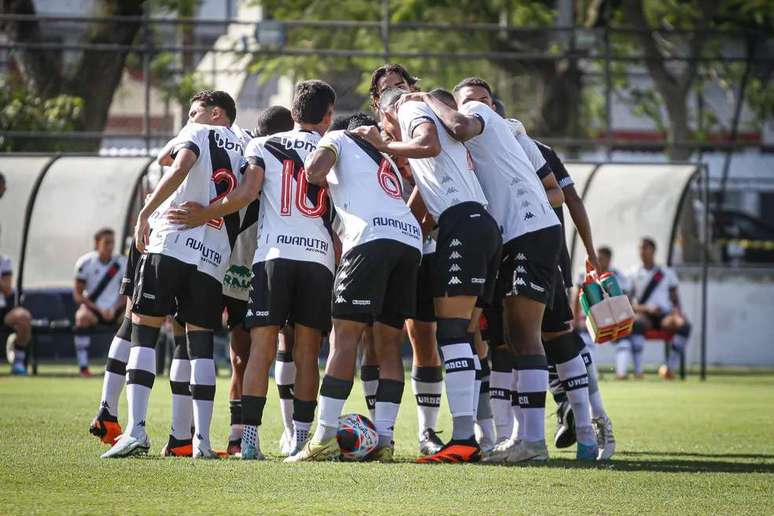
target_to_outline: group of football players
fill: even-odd
[[[407,333],[413,349],[412,387],[417,403],[420,463],[546,461],[545,402],[549,387],[559,406],[556,446],[577,445],[578,460],[607,460],[615,450],[612,426],[604,409],[589,352],[573,329],[567,290],[571,283],[561,209],[566,203],[593,265],[597,265],[588,219],[565,168],[552,149],[530,138],[519,121],[508,118],[486,81],[469,77],[447,90],[419,91],[416,78],[400,65],[388,64],[373,71],[370,93],[373,113],[334,118],[336,95],[330,85],[314,79],[296,84],[291,110],[275,106],[262,112],[255,135],[236,126],[235,101],[225,92],[203,91],[192,98],[187,126],[160,152],[159,163],[169,167],[142,207],[134,230],[135,244],[121,291],[130,298],[124,318],[109,351],[100,409],[89,430],[112,446],[102,457],[124,457],[148,452],[146,413],[156,370],[154,346],[166,317],[174,316],[175,346],[171,368],[172,428],[162,454],[217,458],[209,437],[215,395],[214,332],[222,327],[224,310],[231,335],[232,383],[229,391],[232,425],[227,454],[261,460],[260,431],[273,362],[285,428],[280,445],[287,462],[327,460],[338,456],[337,423],[353,387],[358,360],[369,412],[380,440],[368,459],[389,462],[394,454],[393,430],[405,387],[400,345]],[[435,432],[443,385],[453,421],[451,437],[445,444]],[[129,418],[123,431],[118,423],[117,405],[125,378]],[[331,345],[322,382],[317,366],[324,337]]]

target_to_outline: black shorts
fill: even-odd
[[[102,314],[88,306],[84,305],[97,319],[99,325],[110,326],[117,326],[123,319],[125,314],[124,311],[117,311],[114,315],[113,319],[109,320],[104,318]]]
[[[562,276],[561,271],[557,269],[554,279],[552,291],[552,302],[546,305],[542,323],[542,332],[561,332],[570,330],[572,326],[573,315]]]
[[[646,314],[645,317],[650,321],[652,330],[661,330],[662,321],[666,316],[659,314],[660,315]]]
[[[423,255],[418,271],[416,289],[416,309],[414,317],[415,320],[427,322],[435,322],[435,317],[433,295],[433,264],[435,253],[432,253]]]
[[[420,251],[412,246],[390,239],[378,239],[357,246],[349,250],[342,256],[341,263],[335,278],[332,308],[332,318],[368,322],[376,320],[402,329],[404,320],[414,316],[416,309],[416,298],[417,278],[421,257]]]
[[[480,298],[479,306],[484,306],[492,301],[500,258],[502,240],[497,223],[480,203],[466,202],[454,206],[443,212],[438,221],[439,230],[433,269],[433,297],[476,296]]]
[[[227,329],[230,331],[239,326],[244,324],[247,308],[247,301],[246,301],[223,295],[224,305],[227,312]]]
[[[563,238],[561,224],[525,234],[511,240],[503,245],[503,257],[500,270],[498,291],[505,296],[514,296],[521,295],[545,305],[551,305],[554,281],[558,270],[557,266]]]
[[[197,270],[195,265],[185,263],[175,258],[160,254],[142,254],[139,262],[132,302],[132,311],[140,315],[159,317],[177,313],[182,320],[190,324],[213,330],[221,328],[221,317],[223,306],[222,285],[215,278]]]
[[[277,258],[253,264],[253,276],[251,280],[251,291],[245,323],[246,328],[276,325],[282,327],[289,321],[313,328],[327,334],[331,326],[331,316],[330,311],[333,276],[327,266],[314,262]]]
[[[119,288],[119,294],[132,298],[135,284],[135,280],[139,262],[142,255],[137,249],[133,239],[130,246],[125,272]]]

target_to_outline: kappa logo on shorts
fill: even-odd
[[[458,272],[462,270],[460,266],[455,263],[453,263],[450,268],[449,271],[450,272]]]
[[[154,294],[148,293],[142,293],[142,297],[147,299],[154,300],[156,299],[156,296]]]
[[[517,277],[514,282],[516,284],[514,285],[522,286],[526,286],[526,283],[524,279],[520,277]]]
[[[486,279],[484,278],[471,278],[471,283],[476,284],[484,284],[486,281]]]
[[[246,313],[247,318],[248,317],[252,317],[254,315],[252,309],[248,309]]]
[[[518,261],[526,261],[527,259],[527,257],[521,252],[517,254],[515,260]]]
[[[353,305],[366,306],[372,305],[371,304],[371,300],[365,300],[353,299],[352,302]]]
[[[452,276],[448,283],[450,285],[457,285],[462,284],[461,280],[456,276]]]
[[[545,292],[545,288],[535,284],[536,283],[530,282],[530,287],[535,290],[539,292]]]
[[[457,247],[462,245],[462,242],[456,238],[454,238],[449,245],[450,249],[452,247]]]
[[[335,303],[338,304],[342,304],[348,302],[340,295],[338,295],[335,300]]]
[[[515,272],[517,273],[526,274],[526,270],[524,266],[520,265],[516,267]]]
[[[449,259],[451,260],[458,259],[462,258],[462,255],[456,251],[454,251],[450,254]]]

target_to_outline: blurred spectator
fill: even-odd
[[[74,300],[79,306],[75,315],[75,332],[74,341],[78,363],[82,376],[91,376],[88,366],[88,350],[91,339],[88,331],[99,324],[115,327],[121,320],[124,314],[125,297],[118,293],[126,265],[126,257],[114,255],[115,240],[114,231],[109,228],[102,228],[94,234],[95,250],[83,255],[76,263],[76,276],[74,290]]]
[[[641,239],[640,248],[640,256],[642,264],[632,270],[629,276],[632,283],[632,303],[635,313],[634,329],[631,338],[632,353],[635,365],[635,372],[642,370],[641,357],[644,346],[646,332],[650,330],[663,330],[673,335],[669,343],[671,347],[667,364],[660,366],[659,375],[666,379],[672,379],[685,349],[691,328],[681,309],[678,291],[679,282],[675,273],[669,267],[656,265],[655,260],[656,243],[648,237]]]
[[[27,347],[31,338],[31,313],[23,307],[15,306],[15,298],[13,290],[12,271],[12,263],[9,257],[0,255],[0,332],[9,333],[6,343],[6,356],[12,367],[10,373],[18,375],[27,375],[25,361]],[[0,186],[0,193],[4,188],[4,181]]]

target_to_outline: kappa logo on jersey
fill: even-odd
[[[518,253],[515,259],[518,261],[526,261],[527,259],[527,257],[522,253]]]
[[[452,181],[452,180],[448,175],[444,175],[442,179],[441,180],[441,184],[445,184]]]
[[[526,200],[522,202],[521,207],[523,209],[525,209],[531,206],[531,203],[528,201]]]
[[[449,194],[459,193],[459,191],[453,186],[448,189],[447,189],[446,193]]]
[[[462,270],[460,266],[455,263],[453,263],[450,268],[449,271],[450,272],[458,272]]]
[[[296,236],[279,234],[277,237],[276,242],[278,244],[284,244],[297,246],[306,248],[305,250],[322,254],[327,254],[329,246],[329,243],[322,240],[304,236]]]
[[[518,188],[516,192],[517,197],[522,196],[528,193],[528,191],[522,188]]]
[[[316,151],[316,144],[309,141],[292,139],[284,137],[280,137],[280,144],[287,150],[300,150],[302,149],[309,153]]]
[[[418,226],[410,223],[387,217],[373,217],[372,222],[374,227],[380,226],[398,229],[403,235],[415,238],[418,240],[421,238],[421,232]]]
[[[539,292],[545,292],[545,288],[542,287],[532,282],[530,282],[530,287],[535,290]]]
[[[450,285],[457,285],[462,284],[461,280],[456,276],[452,276],[448,283]]]
[[[450,254],[449,259],[451,260],[458,259],[462,258],[462,256],[459,252],[455,251],[454,251]]]
[[[531,219],[535,217],[535,215],[531,212],[528,211],[525,215],[524,219],[525,221]]]
[[[456,238],[454,238],[449,245],[450,249],[452,247],[457,247],[462,245],[461,241],[460,241]]]

